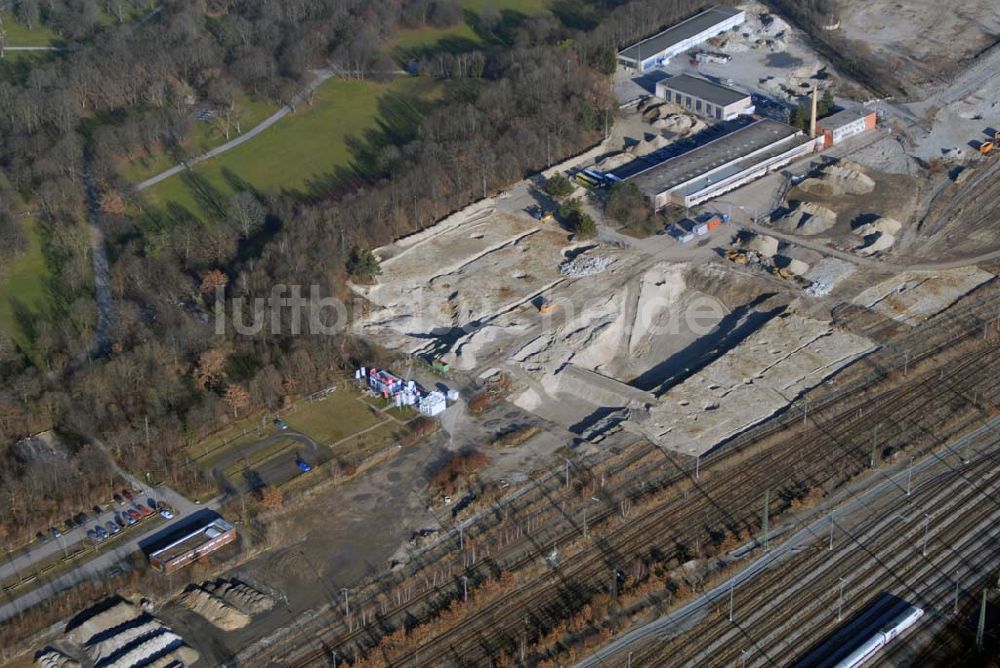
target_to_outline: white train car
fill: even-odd
[[[858,668],[891,641],[916,623],[924,613],[922,609],[914,606],[910,606],[894,618],[879,631],[864,641],[861,645],[845,658],[836,664],[834,668]]]

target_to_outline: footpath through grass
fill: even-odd
[[[200,219],[211,209],[205,202],[206,194],[224,204],[234,192],[250,187],[260,192],[281,191],[309,194],[323,191],[363,175],[364,165],[360,164],[368,144],[366,133],[395,130],[394,124],[414,121],[404,117],[418,114],[416,107],[406,108],[408,98],[418,102],[421,97],[431,97],[437,87],[433,82],[414,78],[401,78],[387,84],[368,81],[331,79],[319,87],[311,105],[301,104],[297,110],[251,140],[219,156],[194,167],[192,171],[199,184],[197,190],[183,174],[170,178],[145,191],[148,202],[153,208],[181,207]]]
[[[213,121],[195,121],[189,134],[183,141],[181,148],[185,155],[193,157],[204,153],[240,136],[236,131],[234,122],[231,128],[229,138],[226,137],[220,123]],[[165,151],[160,150],[149,155],[137,158],[121,167],[120,172],[129,180],[137,183],[163,172],[177,164],[176,160]],[[242,133],[248,132],[279,110],[280,106],[271,100],[242,96],[237,102],[237,106]]]
[[[29,216],[22,219],[24,232],[28,242],[26,250],[19,254],[0,271],[0,330],[10,335],[19,346],[26,350],[30,349],[30,342],[18,316],[20,310],[22,318],[40,319],[40,312],[45,309],[47,299],[45,282],[50,274],[42,251],[40,232],[33,218]]]

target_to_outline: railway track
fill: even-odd
[[[662,526],[667,516],[674,525],[698,525],[702,509],[687,507],[683,500],[675,498],[640,520],[623,525],[623,529],[613,532],[601,549],[584,560],[565,567],[540,587],[526,588],[523,594],[503,597],[478,611],[458,628],[445,634],[431,645],[397,658],[396,665],[408,665],[417,660],[424,665],[437,665],[450,660],[474,663],[473,647],[488,653],[505,650],[502,646],[490,645],[489,638],[510,636],[524,625],[522,610],[533,604],[538,611],[538,602],[550,597],[561,600],[574,595],[585,601],[587,591],[594,593],[602,590],[614,563],[623,564],[625,554],[639,554],[650,546],[650,536],[657,536],[655,529]],[[706,496],[721,506],[737,509],[735,515],[752,517],[756,511],[756,493],[750,501],[745,491],[747,482],[740,483],[745,471],[735,470],[729,474],[713,478],[713,490],[706,490]],[[955,367],[953,373],[968,376],[974,368],[989,369],[996,360],[977,357]],[[911,393],[900,393],[893,401],[900,404],[911,403],[914,414],[926,410],[925,403],[912,403]],[[549,616],[559,617],[543,610],[531,616],[534,623],[542,627],[550,623]],[[752,480],[748,486],[756,491],[763,489],[762,480]],[[750,471],[768,470],[755,462]],[[689,535],[676,535],[677,542],[690,539]],[[732,497],[720,501],[728,489]]]
[[[714,491],[726,486],[739,494],[723,513],[729,528],[741,528],[756,511],[760,490],[783,483],[762,473],[798,449],[800,463],[804,462],[805,439],[800,439],[757,457],[753,464],[728,473],[712,473],[713,488],[696,487],[708,507],[685,511],[688,499],[671,498],[640,521],[623,522],[623,528],[609,533],[608,544],[599,545],[599,557],[580,560],[573,570],[559,572],[553,585],[527,587],[530,594],[521,599],[503,597],[498,608],[539,607],[532,604],[549,595],[557,600],[568,593],[581,599],[607,588],[606,565],[649,547],[648,535],[669,520],[696,526],[724,507],[713,499]],[[541,519],[554,520],[540,532],[526,532],[521,541],[490,552],[490,557],[460,571],[474,583],[483,581],[499,570],[515,571],[535,561],[546,550],[581,534],[579,503],[550,474],[533,493],[494,510],[490,524],[469,530],[460,538],[454,535],[435,549],[428,551],[418,563],[427,565],[457,556],[456,543],[494,540],[502,528],[501,516],[521,518],[523,525],[539,525]],[[444,586],[432,587],[395,606],[379,606],[378,623],[351,630],[343,617],[331,612],[300,629],[298,640],[292,639],[260,657],[260,664],[310,665],[329,661],[332,651],[349,656],[346,647],[372,645],[384,631],[398,626],[398,618],[410,615],[421,616],[421,609],[441,601],[453,600],[459,590],[457,577]],[[597,526],[621,512],[616,502],[626,498],[637,502],[654,492],[693,478],[689,460],[651,459],[657,452],[650,446],[637,448],[608,469],[611,474],[626,471],[640,462],[650,460],[601,493],[604,504],[588,519]],[[920,339],[902,342],[897,350],[888,346],[882,353],[880,377],[884,377],[904,348],[908,358],[896,360],[896,365],[913,365],[954,345],[956,331],[967,335],[991,316],[1000,300],[995,296],[969,304],[937,322]],[[870,413],[855,417],[855,410],[835,411],[850,389],[845,389],[810,406],[811,421],[835,443],[853,438],[852,430],[867,429],[874,416]],[[518,622],[489,612],[473,618],[467,633],[447,636],[439,643],[451,647],[477,643],[483,627],[500,625],[511,633]],[[890,413],[925,392],[929,378],[914,388],[887,392],[876,414]],[[702,460],[703,472],[754,446],[755,441],[748,438]],[[447,658],[448,652],[437,654],[433,648],[424,648],[402,659],[429,665],[428,658]],[[788,415],[767,429],[755,430],[757,437],[778,431],[796,420]],[[821,484],[835,476],[816,470],[807,479],[813,484]],[[826,467],[834,466],[839,455],[817,452],[818,459]],[[977,361],[958,366],[948,376],[954,383],[963,380],[959,374]],[[892,420],[887,420],[883,433],[886,439],[893,439]],[[678,531],[670,537],[678,544],[692,535]],[[536,622],[547,625],[554,614],[538,614]],[[385,592],[402,580],[384,582],[380,590]],[[863,448],[855,448],[852,456],[859,461],[864,458]],[[557,509],[561,503],[570,507],[560,515]],[[925,404],[914,404],[911,416]]]
[[[733,622],[723,613],[687,633],[653,643],[646,650],[634,652],[633,666],[662,665],[667,658],[678,665],[786,665],[809,643],[805,638],[821,636],[828,627],[836,625],[836,595],[841,577],[848,582],[843,600],[845,617],[863,610],[881,590],[891,589],[933,615],[947,614],[941,594],[928,596],[920,584],[933,580],[945,584],[945,594],[954,589],[956,570],[963,567],[966,583],[989,572],[997,562],[1000,509],[999,435],[991,434],[985,446],[989,452],[967,467],[956,468],[917,483],[910,496],[900,494],[886,502],[873,503],[863,519],[837,537],[835,549],[828,551],[823,536],[817,536],[814,545],[754,579],[751,584],[734,589]],[[925,531],[928,539],[926,557],[921,545]],[[930,514],[925,528],[920,520],[926,510]],[[909,525],[907,531],[895,531],[901,522]]]

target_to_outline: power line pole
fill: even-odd
[[[733,608],[734,606],[734,582],[732,579],[730,582],[729,605],[729,613],[728,618],[730,622],[733,622],[734,616]]]
[[[769,545],[769,541],[768,534],[769,528],[768,524],[769,520],[769,489],[765,491],[764,503],[763,520],[763,547],[765,552],[768,551]]]
[[[843,597],[843,593],[845,582],[843,577],[839,577],[839,588],[838,607],[837,620],[839,623],[842,619]]]
[[[914,460],[913,456],[911,458],[908,470],[907,483],[906,492],[906,496],[910,497],[911,491],[912,471]]]
[[[987,589],[984,589],[982,593],[981,603],[976,638],[976,646],[977,650],[982,651],[983,647],[987,598]]]
[[[870,461],[871,468],[874,469],[876,466],[876,460],[877,442],[879,425],[880,424],[876,423],[873,433],[873,440],[872,451]]]
[[[960,587],[960,581],[959,583],[957,572],[956,574],[956,578],[954,599],[953,610],[953,614],[958,615],[958,603]]]
[[[924,529],[925,529],[924,533],[922,553],[925,558],[927,555],[927,547],[929,527],[929,515],[925,513],[924,518],[925,516]]]
[[[829,519],[830,519],[829,544],[829,551],[833,550],[834,525],[834,518],[831,512]]]

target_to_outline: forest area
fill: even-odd
[[[214,485],[183,460],[184,447],[232,421],[322,387],[348,365],[379,354],[350,336],[300,335],[265,328],[255,336],[217,335],[211,325],[219,289],[225,296],[223,310],[268,295],[275,284],[315,286],[349,303],[348,279],[372,271],[366,250],[430,225],[443,216],[600,141],[605,116],[615,113],[610,83],[617,48],[705,8],[693,0],[556,0],[540,13],[466,9],[455,0],[160,0],[10,0],[5,18],[56,34],[61,49],[38,59],[6,61],[0,71],[0,271],[28,246],[25,221],[30,213],[45,258],[45,308],[34,312],[12,298],[22,340],[0,329],[0,485],[14,502],[0,505],[0,536],[24,539],[86,498],[107,494],[106,463],[95,439],[129,469],[192,491]],[[190,174],[191,185],[202,194],[209,216],[149,215],[146,201],[121,172],[132,156],[154,150],[178,153],[192,125],[192,101],[206,101],[223,110],[252,95],[281,105],[293,99],[319,68],[336,67],[345,78],[376,79],[399,67],[387,46],[400,31],[451,26],[463,21],[473,26],[481,40],[468,49],[425,53],[411,64],[418,75],[451,82],[444,95],[396,128],[357,138],[355,159],[365,165],[364,174],[328,175],[342,187],[301,194],[261,191],[237,181],[235,194],[224,198]],[[100,226],[109,260],[112,318],[106,341],[95,346],[98,312],[91,266],[90,221]],[[67,447],[39,459],[14,444],[44,430],[56,430]]]

